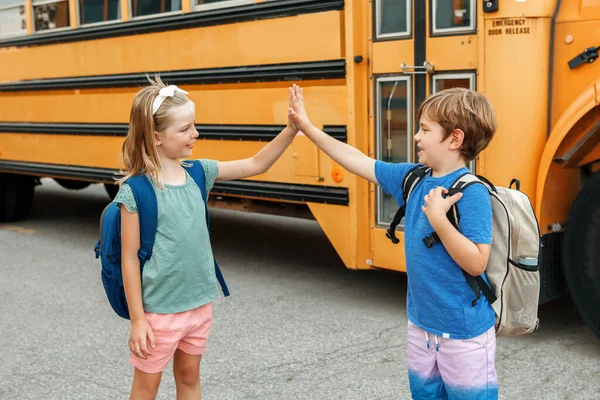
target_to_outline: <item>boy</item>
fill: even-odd
[[[492,211],[489,193],[483,185],[471,185],[462,192],[449,197],[444,197],[449,187],[463,174],[470,171],[465,166],[487,147],[496,130],[496,120],[491,104],[485,96],[471,90],[456,88],[439,92],[428,98],[418,110],[420,129],[414,137],[418,151],[419,163],[431,167],[431,172],[415,187],[406,206],[405,223],[406,264],[408,279],[407,307],[408,321],[408,364],[411,393],[415,400],[436,399],[498,399],[498,389],[495,365],[495,313],[483,295],[473,306],[473,293],[460,268],[475,277],[484,273],[489,258],[492,236]],[[291,88],[292,108],[288,111],[300,130],[328,155],[350,172],[379,185],[396,199],[399,205],[404,205],[402,182],[408,171],[416,165],[407,163],[395,164],[374,160],[353,147],[332,138],[312,125],[305,111],[301,89],[295,85]],[[455,202],[460,216],[459,230],[455,229],[445,215]],[[422,240],[435,231],[442,242],[427,248]]]

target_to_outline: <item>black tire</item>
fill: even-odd
[[[117,184],[109,183],[105,183],[104,185],[107,192],[111,200],[113,200],[115,197],[119,189],[119,187]]]
[[[80,190],[85,188],[89,186],[90,182],[81,181],[75,180],[63,179],[55,178],[54,180],[61,186],[64,188],[72,190]]]
[[[24,219],[29,216],[33,203],[35,190],[36,178],[31,176],[7,174],[0,174],[0,222],[11,222]]]
[[[575,201],[570,212],[565,235],[564,262],[565,277],[573,300],[580,314],[596,336],[600,337],[600,203],[600,173],[595,173],[585,185]]]

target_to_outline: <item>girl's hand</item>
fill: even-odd
[[[296,123],[290,113],[288,111],[288,127],[297,133],[299,129]],[[292,108],[292,88],[288,88],[289,92],[289,101],[288,110]]]
[[[147,359],[147,356],[151,354],[148,345],[153,348],[155,347],[155,339],[151,328],[145,319],[131,321],[130,337],[129,342],[129,346],[131,353],[140,358]]]
[[[294,84],[292,88],[289,88],[290,98],[290,108],[288,112],[288,117],[294,121],[296,125],[299,130],[304,131],[308,129],[312,125],[310,121],[306,112],[303,100],[302,88]]]
[[[449,210],[452,206],[454,204],[462,198],[462,193],[458,193],[450,197],[445,198],[442,196],[448,194],[448,190],[442,187],[438,187],[431,190],[424,198],[424,205],[422,206],[422,210],[426,215],[431,225],[435,229],[439,222],[447,218],[446,215]]]

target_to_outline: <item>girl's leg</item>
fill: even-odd
[[[161,379],[162,372],[156,373],[146,373],[135,367],[130,400],[152,400],[156,397]]]
[[[173,364],[173,371],[176,384],[177,400],[197,400],[201,399],[200,370],[200,364],[202,355],[190,355],[179,349],[175,353]]]
[[[452,400],[498,400],[498,387],[495,363],[496,340],[494,326],[491,329],[479,336],[468,340],[440,339],[440,344],[438,356],[438,367],[448,394],[448,398]]]

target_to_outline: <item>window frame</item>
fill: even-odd
[[[78,27],[93,27],[97,26],[113,24],[123,22],[122,14],[121,16],[113,20],[97,22],[87,23],[83,23],[81,16],[80,8],[80,4],[81,0],[76,0],[76,11],[77,15]],[[121,4],[123,0],[118,0],[119,8],[119,14],[121,14],[120,10]]]
[[[476,82],[477,75],[477,71],[454,71],[452,72],[443,72],[437,73],[431,76],[430,94],[437,93],[436,87],[436,83],[441,80],[458,79],[463,79],[468,78],[470,84],[468,89],[476,90],[477,80]],[[472,173],[476,173],[476,159],[469,162],[468,166]]]
[[[476,32],[477,26],[477,2],[474,0],[469,0],[471,7],[472,16],[470,25],[467,27],[462,27],[446,28],[436,29],[436,21],[437,1],[451,1],[449,0],[430,0],[430,8],[431,12],[430,23],[430,37],[440,37],[452,35],[457,35],[472,34]]]
[[[41,35],[51,32],[58,32],[62,31],[71,30],[75,28],[71,25],[70,16],[71,12],[70,7],[68,15],[69,26],[57,28],[53,28],[44,30],[36,30],[35,8],[37,6],[56,3],[64,2],[69,4],[69,0],[31,0],[31,10],[32,24],[33,34],[36,35],[38,34]]]
[[[413,89],[414,81],[411,75],[396,74],[392,75],[383,75],[375,77],[375,103],[375,117],[374,119],[375,127],[374,131],[375,135],[375,159],[380,161],[383,151],[383,147],[385,143],[383,128],[383,117],[386,110],[382,110],[380,98],[381,94],[381,84],[387,82],[393,82],[397,81],[406,82],[407,94],[407,150],[407,163],[413,162],[413,150],[414,136],[413,131],[414,127],[413,114]],[[377,227],[382,227],[389,226],[391,221],[385,221],[381,219],[383,204],[382,205],[383,193],[383,189],[378,184],[375,196],[375,201],[376,205],[375,210],[376,214],[375,218]],[[404,226],[401,223],[399,227]]]
[[[227,8],[252,4],[256,4],[256,0],[223,0],[217,3],[202,4],[198,4],[197,0],[193,0],[192,9],[194,11],[206,11]],[[265,0],[265,2],[270,1],[277,1],[275,0]]]
[[[13,9],[22,7],[24,8],[24,12],[23,16],[25,17],[26,4],[26,0],[15,0],[15,4],[11,4],[2,6],[0,6],[0,12]],[[23,36],[27,35],[27,28],[23,29],[22,31],[7,33],[2,33],[0,30],[0,39],[11,38]],[[18,1],[22,1],[19,4]]]
[[[412,37],[412,28],[413,30],[412,21],[413,5],[411,0],[405,0],[407,13],[406,21],[407,25],[407,30],[403,32],[381,33],[381,23],[380,12],[382,8],[382,0],[375,0],[373,3],[374,10],[373,13],[374,20],[373,22],[375,39],[378,40],[403,39],[408,39]]]
[[[175,11],[161,12],[153,14],[140,16],[134,16],[134,11],[133,4],[134,0],[120,0],[129,2],[129,6],[130,20],[133,21],[149,19],[157,18],[159,17],[176,15],[183,14],[183,1],[186,0],[181,0],[181,9]]]

